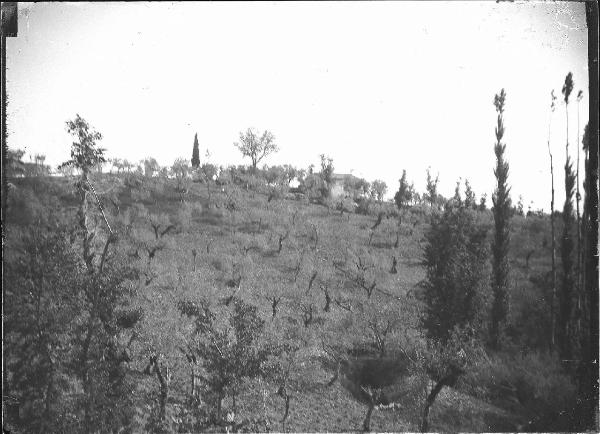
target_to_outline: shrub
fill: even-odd
[[[530,353],[524,355],[518,354],[514,356],[497,354],[486,359],[477,370],[472,372],[468,380],[483,393],[482,397],[501,407],[517,413],[521,424],[517,428],[528,431],[576,431],[575,422],[570,416],[577,405],[576,400],[576,387],[561,368],[557,360],[547,354],[539,353]]]
[[[401,179],[399,180],[400,186],[399,184],[399,189],[395,194],[394,201],[398,209],[400,209],[406,204],[411,201],[412,197],[411,187],[408,183],[406,177],[406,170],[404,170]]]
[[[479,324],[481,319],[484,285],[488,255],[486,244],[486,230],[477,225],[473,211],[462,207],[453,207],[447,206],[443,215],[433,215],[430,229],[426,236],[425,258],[426,276],[424,283],[423,299],[426,305],[422,323],[428,337],[444,341],[448,339],[452,330],[457,326],[462,327]]]
[[[243,380],[257,377],[261,375],[261,365],[266,362],[270,353],[268,348],[263,345],[258,341],[263,332],[264,322],[259,316],[257,308],[237,298],[233,298],[233,310],[216,314],[207,303],[198,304],[190,301],[186,301],[179,303],[178,307],[182,314],[194,319],[195,326],[196,354],[203,362],[203,366],[206,371],[206,383],[215,399],[217,421],[221,422],[222,412],[222,402],[226,394],[230,394],[234,401],[244,385]]]
[[[518,288],[510,295],[512,299],[510,321],[507,325],[506,334],[522,347],[530,348],[546,348],[549,341],[551,328],[550,307],[552,292],[552,277],[551,271],[534,275],[529,278],[534,287],[526,286]]]
[[[300,187],[302,192],[306,194],[310,200],[319,200],[322,196],[323,192],[327,192],[327,185],[321,176],[313,173],[306,176],[302,183]]]
[[[193,205],[188,203],[183,203],[178,207],[176,215],[172,219],[173,223],[176,225],[179,230],[184,230],[188,229],[192,222],[192,218],[195,210]]]
[[[365,215],[369,215],[373,204],[373,200],[366,198],[358,198],[356,201],[357,206],[356,209],[356,213],[358,214]]]
[[[23,236],[22,254],[17,258],[5,262],[3,280],[4,330],[3,339],[7,368],[10,376],[9,389],[3,389],[3,394],[7,392],[18,397],[21,404],[21,414],[25,424],[22,428],[32,432],[54,431],[61,412],[74,412],[75,408],[70,408],[66,399],[69,383],[63,379],[73,373],[69,367],[69,356],[74,347],[69,335],[73,319],[78,313],[82,301],[76,279],[77,269],[77,258],[68,241],[68,233],[64,228],[53,233],[37,228],[33,228]]]

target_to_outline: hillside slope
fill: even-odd
[[[128,283],[129,308],[142,308],[144,315],[131,345],[131,381],[135,383],[137,404],[135,431],[144,431],[159,389],[158,379],[143,373],[150,354],[157,354],[170,375],[168,409],[170,430],[186,430],[181,416],[190,392],[190,365],[182,350],[194,345],[193,322],[177,308],[182,301],[205,302],[224,318],[228,317],[232,296],[256,307],[265,324],[262,340],[273,343],[287,342],[295,346],[287,386],[290,402],[285,431],[359,431],[368,408],[357,400],[337,381],[328,386],[335,372],[328,349],[334,349],[339,354],[367,357],[392,356],[404,351],[409,342],[421,340],[418,323],[421,306],[418,300],[419,282],[426,276],[422,262],[424,234],[428,227],[425,207],[413,207],[398,215],[391,204],[377,204],[364,216],[293,198],[272,198],[268,195],[229,184],[209,191],[206,185],[193,183],[183,203],[167,181],[140,178],[137,184],[124,177],[105,175],[94,180],[107,212],[107,218],[119,236],[118,249],[129,256],[139,272],[139,279]],[[430,413],[430,429],[436,431],[514,431],[516,416],[459,390],[443,389]],[[14,214],[23,217],[7,225],[7,248],[18,246],[19,230],[39,212],[52,207],[73,217],[75,200],[70,180],[58,178],[41,181],[13,180],[22,194],[12,205]],[[236,420],[265,418],[271,421],[271,430],[281,431],[285,405],[274,382],[250,380],[241,386],[236,405]],[[423,379],[395,386],[400,397],[395,408],[374,412],[371,429],[377,431],[417,431],[426,394]],[[544,264],[536,253],[543,248],[543,220],[517,221],[513,256],[515,288],[531,287],[527,276]],[[194,366],[198,390],[202,390],[203,371],[200,363]],[[491,224],[488,212],[480,213],[483,225]],[[234,406],[230,396],[223,402],[225,412]],[[394,323],[380,341],[382,326]]]

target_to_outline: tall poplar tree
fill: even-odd
[[[509,164],[504,158],[506,145],[501,142],[504,135],[504,125],[503,116],[506,94],[503,88],[500,93],[495,95],[494,102],[497,113],[497,125],[495,129],[496,141],[494,148],[496,159],[496,167],[494,171],[497,182],[497,186],[492,197],[495,228],[494,239],[492,245],[492,285],[493,297],[490,330],[490,343],[493,348],[499,348],[501,344],[501,338],[508,311],[508,282],[509,270],[508,251],[510,238],[509,233],[509,227],[511,212],[510,188],[507,183],[509,168]]]
[[[576,191],[575,195],[576,199],[577,236],[577,245],[576,249],[577,255],[577,264],[576,269],[577,277],[576,281],[577,295],[577,329],[579,334],[581,327],[581,320],[583,304],[582,299],[582,290],[583,286],[582,279],[582,253],[583,249],[582,240],[582,233],[580,207],[581,196],[580,191],[580,179],[579,175],[580,171],[580,148],[581,144],[580,129],[580,102],[583,98],[583,91],[579,90],[577,97],[577,138],[576,147],[577,151],[576,170]]]
[[[550,160],[551,186],[551,200],[550,209],[551,231],[551,241],[552,275],[552,294],[550,310],[551,321],[550,340],[550,348],[553,348],[555,344],[556,316],[555,312],[556,298],[556,239],[555,235],[554,210],[555,197],[553,163],[553,156],[550,145],[552,114],[554,113],[556,105],[555,102],[557,99],[552,89],[551,94],[551,108],[548,127],[548,138],[547,143]]]
[[[569,98],[574,86],[572,74],[570,71],[566,76],[562,91],[564,97],[566,118],[566,132],[567,134],[565,152],[566,150],[565,175],[565,199],[562,216],[563,220],[563,232],[561,242],[562,277],[559,301],[560,305],[558,321],[557,333],[560,355],[563,359],[570,359],[572,355],[572,349],[570,324],[572,312],[574,279],[573,272],[573,257],[574,244],[571,232],[574,224],[573,211],[573,199],[575,183],[575,175],[572,169],[572,163],[569,156],[569,139],[568,110]]]

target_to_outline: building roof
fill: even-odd
[[[331,179],[334,181],[342,181],[349,178],[353,177],[355,175],[349,174],[334,174],[336,173],[332,174]]]

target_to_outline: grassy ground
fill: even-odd
[[[128,286],[130,305],[143,308],[145,315],[138,329],[130,365],[139,398],[137,420],[138,429],[142,432],[152,402],[151,393],[159,390],[156,378],[142,375],[150,351],[158,352],[171,374],[169,414],[174,417],[189,390],[189,366],[179,349],[191,340],[191,322],[176,309],[177,301],[206,299],[214,306],[223,306],[223,300],[235,292],[227,283],[241,276],[240,288],[235,295],[258,307],[262,318],[266,321],[266,339],[280,339],[285,332],[302,344],[293,375],[292,399],[285,431],[344,432],[360,430],[367,406],[358,402],[337,382],[327,387],[333,373],[319,362],[323,340],[348,349],[373,343],[373,337],[367,325],[369,320],[395,317],[400,324],[389,336],[388,351],[394,352],[408,336],[415,336],[421,306],[413,296],[425,274],[421,261],[427,218],[416,212],[404,212],[400,227],[395,218],[384,218],[377,227],[377,209],[370,216],[345,213],[303,201],[284,199],[268,200],[267,195],[228,186],[223,191],[214,187],[209,201],[206,185],[193,183],[184,203],[180,202],[172,187],[153,180],[140,189],[123,186],[123,178],[106,176],[95,180],[98,192],[111,192],[120,203],[119,210],[105,201],[109,221],[121,236],[118,248],[132,254],[133,261],[146,275]],[[511,311],[515,322],[527,322],[527,309],[545,299],[529,281],[531,275],[548,266],[548,240],[544,241],[548,222],[542,218],[514,218],[512,240],[512,298],[525,308]],[[430,413],[430,429],[436,431],[514,431],[513,414],[457,390],[445,388],[439,396]],[[422,385],[402,385],[398,409],[374,411],[371,428],[375,431],[418,431],[425,394]],[[14,180],[17,188],[39,198],[39,204],[17,202],[13,205],[22,219],[21,224],[33,221],[31,207],[43,208],[53,202],[72,213],[76,203],[71,180],[56,178],[38,185],[28,180]],[[255,382],[238,398],[238,418],[267,415],[276,431],[282,431],[283,400],[275,394],[275,385]],[[165,227],[172,223],[176,227],[159,239],[164,245],[150,261],[143,249],[138,250],[139,260],[133,256],[136,245],[149,246],[156,242],[147,214],[139,213],[141,204],[149,215],[161,217]],[[367,287],[377,282],[372,293],[356,284],[357,263],[362,266]],[[316,322],[305,327],[303,313],[312,308]],[[7,230],[7,247],[18,238],[18,230],[12,230]],[[282,297],[274,318],[270,300]],[[486,211],[480,215],[484,224],[491,225],[491,215]],[[329,311],[324,311],[327,290],[332,299]],[[397,260],[397,273],[390,273],[394,256]],[[285,238],[279,251],[279,237]]]

